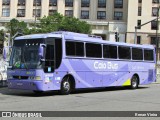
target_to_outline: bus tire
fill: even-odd
[[[62,95],[67,95],[71,93],[71,88],[72,88],[70,79],[68,78],[70,77],[65,77],[62,81],[61,86],[61,90],[60,91]]]
[[[131,79],[131,89],[137,89],[138,87],[139,82],[138,81],[138,77],[135,75],[133,75]]]

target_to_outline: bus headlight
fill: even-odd
[[[41,80],[41,78],[42,77],[38,76],[33,77],[35,76],[30,76],[29,79],[32,80]]]
[[[36,76],[35,79],[36,80],[41,80],[41,77],[40,76]]]

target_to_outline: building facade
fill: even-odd
[[[157,25],[157,20],[156,20],[159,15],[160,1],[160,0],[128,0],[128,10],[127,25],[126,38],[126,42],[130,43],[134,43],[134,42],[138,44],[151,44],[156,46],[156,41],[159,40],[159,31],[158,29],[160,28],[159,23],[159,21]],[[135,37],[135,26],[142,25],[142,24],[146,24],[145,25],[138,28],[137,31],[137,36],[136,41],[134,41]],[[158,47],[158,62],[160,59],[160,48],[159,50],[160,45],[159,44]],[[160,44],[160,42],[158,43]]]
[[[19,20],[22,20],[29,23],[34,22],[35,18],[35,13],[37,18],[40,17],[47,16],[54,13],[54,12],[58,12],[62,14],[63,15],[69,16],[73,16],[82,20],[86,21],[90,24],[92,25],[92,33],[97,35],[101,35],[103,38],[108,40],[115,41],[115,32],[119,32],[119,41],[124,42],[125,42],[125,39],[127,27],[127,22],[128,0],[0,0],[0,29],[4,29],[4,25],[5,23],[10,21],[10,19],[15,18]]]
[[[58,12],[64,15],[78,18],[87,22],[92,25],[92,33],[97,35],[101,35],[104,39],[112,41],[116,41],[115,34],[117,33],[120,42],[125,42],[134,43],[135,30],[135,26],[143,24],[156,18],[158,11],[160,5],[159,0],[0,0],[0,29],[4,29],[5,23],[10,21],[13,17],[21,21],[24,21],[28,23],[33,23],[35,20],[35,18],[46,16],[53,14],[54,12]],[[143,26],[137,30],[137,39],[136,43],[141,44],[156,44],[156,32],[158,33],[160,32],[155,30],[158,28],[155,20]]]

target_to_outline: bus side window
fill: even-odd
[[[77,42],[67,41],[66,44],[66,55],[69,56],[80,57],[84,57],[84,43],[82,42]]]
[[[86,44],[86,57],[98,58],[102,58],[102,48],[101,44],[87,43]]]
[[[154,57],[153,50],[148,50],[144,49],[144,60],[150,61],[154,61]]]
[[[130,47],[119,46],[118,48],[119,58],[120,59],[125,59],[130,60],[131,58],[131,52]]]
[[[132,48],[132,60],[143,60],[143,53],[142,49],[138,48]]]
[[[106,58],[110,58],[117,59],[117,46],[108,45],[104,45],[103,48],[103,57]]]

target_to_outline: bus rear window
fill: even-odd
[[[153,50],[144,50],[144,60],[151,61],[155,60],[154,59],[154,57]]]

